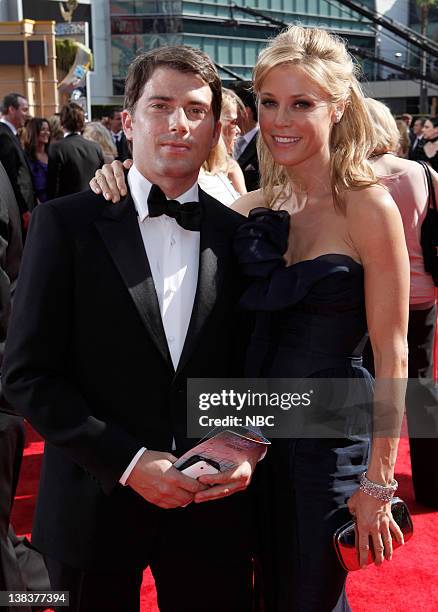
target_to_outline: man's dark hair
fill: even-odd
[[[252,81],[238,81],[230,84],[229,86],[239,97],[242,101],[245,107],[249,107],[252,112],[254,121],[258,121],[258,114],[256,100],[253,90]]]
[[[430,116],[428,117],[424,117],[425,121],[429,120],[432,124],[434,128],[438,127],[438,117],[436,116]]]
[[[8,94],[3,98],[1,106],[1,114],[7,114],[10,106],[16,109],[20,108],[19,107],[19,98],[26,100],[26,98],[23,94],[13,92]]]
[[[121,113],[123,109],[121,108],[123,107],[114,107],[109,111],[108,116],[111,120],[114,119],[115,114],[117,113]]]
[[[62,107],[60,114],[60,120],[62,127],[66,130],[70,132],[78,132],[82,133],[85,125],[84,111],[80,105],[74,102],[70,102]]]
[[[125,91],[124,108],[133,114],[137,103],[143,92],[145,86],[157,68],[162,67],[169,68],[184,73],[194,74],[200,77],[205,83],[209,85],[212,92],[212,109],[215,120],[219,120],[221,111],[222,99],[221,81],[214,65],[208,55],[201,51],[188,46],[163,46],[138,55],[129,67],[125,85]]]

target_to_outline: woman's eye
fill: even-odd
[[[265,107],[273,107],[275,104],[276,103],[272,100],[267,99],[265,100],[261,100],[261,105]]]
[[[297,100],[294,104],[295,107],[299,109],[306,109],[310,107],[311,105],[308,101],[304,100]]]

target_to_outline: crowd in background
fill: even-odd
[[[83,109],[73,101],[62,107],[61,111],[47,118],[30,116],[28,101],[21,94],[11,93],[4,97],[1,108],[0,133],[0,158],[11,182],[23,217],[23,224],[27,224],[27,214],[40,202],[86,189],[97,168],[116,160],[123,161],[130,157],[129,144],[122,129],[122,108],[112,108],[105,116],[86,123]],[[258,161],[256,145],[258,130],[256,104],[249,83],[242,82],[224,91],[221,117],[222,133],[219,143],[213,150],[201,169],[200,184],[203,189],[227,205],[231,205],[240,195],[258,188]],[[434,170],[438,170],[438,117],[415,117],[406,113],[396,118],[400,139],[395,154],[400,157],[429,163]]]

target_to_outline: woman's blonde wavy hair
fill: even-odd
[[[269,71],[278,66],[288,64],[302,67],[307,74],[327,95],[331,104],[345,103],[345,109],[340,122],[332,127],[330,139],[331,162],[330,166],[332,191],[335,208],[342,212],[346,211],[343,195],[346,191],[364,188],[377,182],[371,166],[367,160],[374,148],[374,132],[372,124],[357,77],[358,68],[347,51],[342,39],[319,28],[305,28],[298,26],[291,26],[270,41],[267,47],[261,51],[253,71],[254,92],[258,96],[263,82]],[[291,173],[287,174],[286,168],[276,163],[262,138],[258,138],[258,145],[261,173],[261,186],[268,205],[272,207],[278,200],[289,196],[291,192]]]
[[[395,119],[387,106],[381,102],[372,98],[366,98],[365,101],[373,123],[373,127],[375,131],[375,136],[374,149],[371,156],[377,156],[389,152],[397,153],[400,141],[400,134]]]

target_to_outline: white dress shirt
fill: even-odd
[[[137,210],[139,226],[154,282],[164,329],[172,362],[176,371],[185,341],[193,307],[197,285],[199,265],[200,232],[185,230],[172,218],[165,215],[150,218],[147,201],[152,185],[133,164],[128,174],[128,182],[133,200]],[[192,201],[199,201],[198,183],[195,183],[191,188],[176,199],[181,203]],[[137,461],[146,449],[142,448],[137,453],[121,477],[120,483],[124,485]]]
[[[115,145],[117,145],[120,140],[122,136],[123,132],[121,129],[120,131],[116,133],[112,131],[111,132],[112,139]]]

